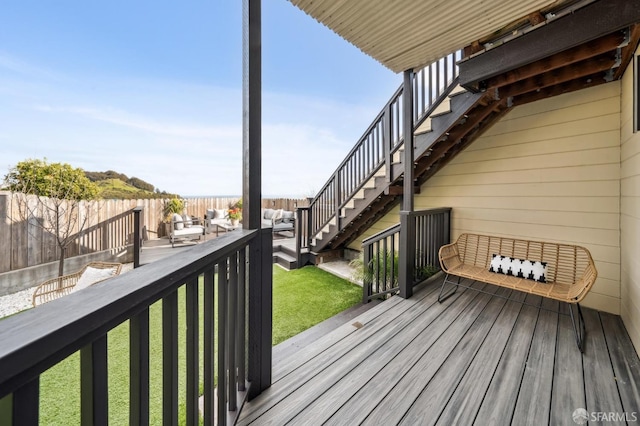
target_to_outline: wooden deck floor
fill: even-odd
[[[587,330],[585,354],[577,351],[570,317],[473,291],[460,291],[440,305],[436,300],[439,286],[438,282],[421,288],[409,301],[394,297],[361,315],[288,358],[280,360],[273,367],[273,386],[243,408],[238,424],[356,425],[361,424],[384,425],[527,424],[575,425],[571,415],[578,408],[586,408],[587,412],[626,413],[630,420],[635,413],[640,423],[640,362],[619,317],[587,309],[584,313]],[[520,300],[525,298],[524,294],[481,284],[475,284],[487,291]],[[540,304],[541,298],[526,296],[527,303]],[[557,303],[544,300],[543,307],[557,309]]]

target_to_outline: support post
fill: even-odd
[[[414,76],[412,69],[404,72],[403,93],[403,128],[404,150],[403,167],[404,165],[403,186],[403,199],[402,210],[407,211],[414,211],[414,147],[413,118],[412,83]]]
[[[271,229],[261,230],[261,59],[261,0],[243,0],[243,223],[243,228],[259,230],[259,235],[251,241],[249,248],[249,289],[248,380],[250,384],[248,395],[250,401],[271,385],[271,342],[272,330],[271,326],[272,256]]]
[[[416,250],[415,225],[415,217],[411,216],[411,212],[405,211],[400,211],[400,223],[401,227],[400,231],[399,270],[399,296],[405,299],[411,297],[413,293],[413,287]]]
[[[404,168],[403,183],[403,195],[402,210],[400,214],[400,221],[401,225],[400,234],[399,261],[399,277],[400,297],[405,298],[411,297],[413,293],[413,279],[415,256],[415,224],[413,218],[409,216],[414,209],[414,147],[412,85],[414,75],[412,70],[408,70],[404,72],[403,93],[403,125],[404,153],[403,164]]]

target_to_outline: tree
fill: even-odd
[[[71,245],[76,238],[77,234],[83,230],[89,218],[88,207],[83,201],[96,199],[98,194],[98,187],[87,178],[83,170],[64,163],[48,163],[47,160],[30,159],[18,163],[15,167],[11,168],[4,179],[4,187],[12,192],[12,196],[16,198],[20,220],[27,221],[36,218],[35,223],[46,232],[54,236],[60,251],[58,273],[61,277],[64,273],[64,262],[66,249]]]

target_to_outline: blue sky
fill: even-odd
[[[170,1],[4,1],[0,20],[0,173],[4,176],[9,167],[26,158],[45,158],[93,171],[113,170],[148,181],[163,190],[186,195],[229,195],[241,193],[241,84],[242,62],[241,1]],[[284,0],[263,0],[263,196],[311,196],[321,187],[400,83],[401,79]]]

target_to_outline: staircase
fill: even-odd
[[[301,211],[298,218],[305,225],[298,241],[298,259],[302,259],[299,253],[315,253],[342,248],[356,238],[366,229],[401,201],[403,186],[403,158],[404,142],[402,133],[402,87],[400,87],[310,204],[309,208]],[[415,73],[412,83],[415,174],[415,186],[417,194],[421,185],[480,134],[509,110],[510,106],[505,100],[497,100],[483,93],[470,93],[458,85],[458,71],[455,62],[461,58],[461,51],[447,56]]]

